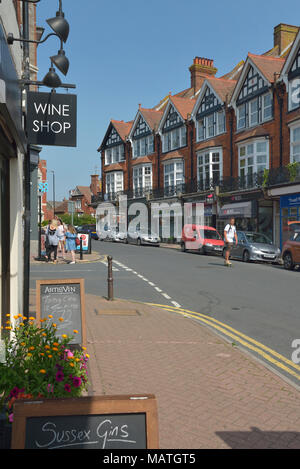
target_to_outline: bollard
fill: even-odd
[[[113,299],[113,281],[112,264],[112,260],[113,260],[111,256],[109,256],[107,257],[108,265],[108,276],[107,280],[108,284],[108,301],[112,301]]]
[[[83,260],[83,255],[82,242],[82,238],[80,238],[80,260]]]

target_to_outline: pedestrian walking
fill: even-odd
[[[51,256],[53,252],[53,262],[57,264],[57,251],[59,240],[57,233],[57,224],[53,223],[53,220],[48,226],[46,232],[46,260],[47,262],[51,261]]]
[[[68,252],[70,251],[72,256],[72,260],[70,263],[70,264],[74,264],[76,263],[75,258],[76,245],[77,233],[73,225],[68,225],[68,228],[65,234],[66,238],[66,248]]]
[[[238,242],[235,224],[235,219],[231,217],[229,224],[226,225],[224,229],[225,250],[225,258],[224,265],[229,266],[233,265],[232,264],[229,260],[231,250],[235,241],[236,245]]]
[[[61,219],[58,219],[57,235],[58,235],[59,241],[58,250],[61,252],[61,256],[64,260],[65,258],[65,230],[64,225]]]

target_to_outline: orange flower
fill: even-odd
[[[46,374],[46,370],[42,369],[40,371],[41,374]]]
[[[59,318],[59,321],[62,322],[64,321],[64,318],[60,317],[62,318]]]
[[[48,315],[49,320],[50,319],[53,319],[53,315]]]
[[[73,332],[74,334],[78,334],[78,330],[75,330],[74,328]]]

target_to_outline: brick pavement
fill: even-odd
[[[237,448],[300,448],[300,420],[299,391],[251,357],[225,341],[203,326],[182,316],[146,305],[121,301],[108,302],[103,298],[86,294],[86,319],[92,383],[90,390],[91,395],[105,395],[151,393],[157,396],[160,434],[160,448],[168,449]]]

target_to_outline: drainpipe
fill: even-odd
[[[278,84],[278,85],[275,89],[279,106],[279,166],[282,167],[283,165],[283,103],[284,91],[283,86],[282,84]]]
[[[229,110],[230,114],[229,118],[230,130],[230,176],[232,179],[233,175],[233,160],[234,156],[233,151],[233,121],[234,119],[233,114],[233,110],[231,107]]]

